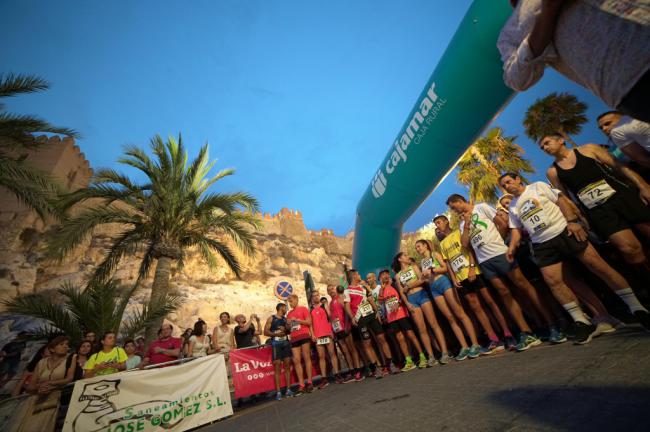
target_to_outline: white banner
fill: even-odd
[[[212,355],[179,365],[140,371],[130,371],[80,380],[75,385],[63,428],[63,432],[122,432],[185,431],[233,414],[229,391],[226,367],[223,355]]]

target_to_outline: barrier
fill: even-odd
[[[469,9],[387,154],[358,204],[353,251],[353,265],[362,275],[388,266],[399,247],[402,225],[446,176],[467,148],[498,113],[514,93],[506,87],[502,78],[502,65],[496,45],[499,32],[512,10],[506,0],[475,0]],[[435,17],[432,17],[432,29],[435,29]],[[424,56],[427,47],[422,46]]]

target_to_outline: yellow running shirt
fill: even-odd
[[[102,350],[97,353],[90,356],[84,366],[85,371],[94,369],[95,365],[102,363],[108,363],[112,362],[117,363],[122,363],[127,361],[128,357],[123,348],[118,347],[114,347],[111,351],[107,353]],[[103,375],[112,374],[118,372],[118,368],[107,368],[96,372],[96,375]]]
[[[447,260],[459,283],[468,278],[470,259],[469,253],[461,244],[461,236],[459,230],[454,230],[444,239],[440,242],[441,250],[441,254],[445,260]],[[476,274],[480,274],[479,266],[475,266]]]

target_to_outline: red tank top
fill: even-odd
[[[325,309],[320,306],[316,306],[311,312],[314,337],[319,338],[321,337],[332,336],[332,328]]]

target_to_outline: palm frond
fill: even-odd
[[[12,97],[19,94],[36,92],[46,90],[49,88],[49,83],[40,77],[29,75],[8,73],[10,74],[0,75],[0,97]]]

